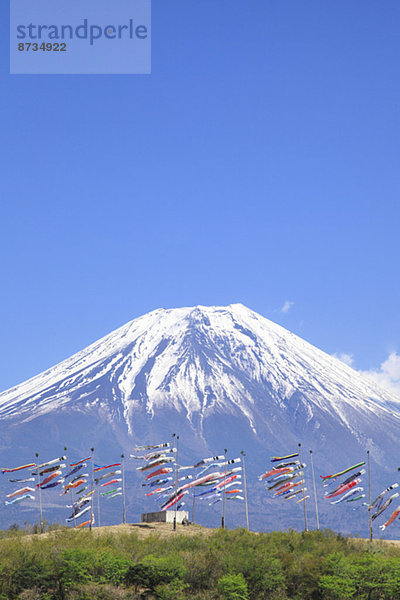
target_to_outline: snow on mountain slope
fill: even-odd
[[[399,419],[400,400],[362,376],[351,368],[274,323],[239,304],[226,307],[197,307],[154,311],[132,321],[54,367],[18,386],[0,394],[0,418],[16,417],[26,420],[64,408],[82,409],[112,403],[111,416],[119,414],[131,429],[134,410],[143,407],[148,415],[153,415],[161,408],[174,408],[201,429],[204,418],[218,412],[243,415],[256,435],[261,413],[289,407],[301,393],[306,399],[305,420],[312,420],[316,409],[350,427],[349,415],[377,416],[384,414]],[[266,413],[261,421],[269,421]]]

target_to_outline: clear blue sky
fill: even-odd
[[[0,327],[1,347],[0,391],[53,365],[131,319],[155,308],[241,302],[286,327],[328,352],[354,353],[357,368],[378,367],[390,351],[400,351],[400,212],[399,179],[400,4],[398,0],[335,0],[152,0],[152,74],[148,76],[9,76],[8,1],[0,2],[0,128],[1,262]],[[287,300],[294,303],[286,314],[278,311]]]

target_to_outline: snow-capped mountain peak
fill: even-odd
[[[312,419],[315,407],[347,424],[349,408],[358,412],[392,411],[398,398],[381,389],[348,366],[281,327],[240,304],[234,304],[224,307],[208,307],[202,306],[174,309],[157,309],[128,323],[54,367],[0,395],[0,416],[31,419],[38,415],[68,407],[81,409],[111,401],[131,429],[131,416],[136,409],[143,408],[151,416],[160,408],[173,408],[201,426],[203,420],[215,412],[242,413],[256,434],[260,411],[270,412],[276,408],[290,406],[300,394],[307,399],[308,419]]]

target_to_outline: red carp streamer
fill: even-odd
[[[103,487],[119,482],[120,482],[123,480],[120,478],[116,478],[100,485],[102,486],[99,487]]]
[[[325,496],[325,499],[330,499],[339,495],[343,494],[357,485],[362,481],[361,478],[358,478],[345,485],[343,485],[336,491],[330,494]]]
[[[77,462],[73,463],[70,464],[70,467],[74,467],[79,465],[87,461],[92,459],[92,457],[88,457],[86,458],[85,458]]]
[[[29,487],[25,487],[5,496],[8,498],[12,498],[19,495],[29,492],[33,492],[34,490],[33,488]]]
[[[19,471],[28,468],[36,467],[37,465],[34,463],[30,463],[25,465],[24,465],[14,468],[3,468],[2,471],[3,475],[5,473],[9,473]]]
[[[119,466],[121,466],[121,463],[114,463],[116,464],[112,464],[95,468],[94,471],[94,472],[98,472],[107,469]]]
[[[258,477],[260,481],[267,478],[271,476],[276,476],[274,475],[289,473],[293,471],[293,469],[286,467],[282,468],[279,468],[270,470]]]
[[[155,471],[146,476],[146,480],[147,480],[157,475],[164,474],[172,472],[173,469],[169,467],[164,467],[166,468],[162,468]]]
[[[62,474],[62,470],[58,470],[47,476],[43,481],[38,484],[36,484],[36,487],[41,487],[48,483]]]
[[[388,520],[385,524],[379,526],[382,531],[384,531],[387,527],[393,523],[395,519],[399,516],[400,512],[400,505],[392,514]]]

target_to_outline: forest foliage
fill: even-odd
[[[65,529],[51,532],[46,535],[30,535],[17,531],[2,532],[0,543],[0,600],[275,600],[344,600],[349,599],[392,600],[400,598],[400,547],[390,544],[349,539],[328,530],[303,533],[292,531],[259,534],[240,529],[232,531],[218,530],[209,535],[198,534],[191,536],[176,533],[167,538],[155,535],[140,538],[132,527],[132,533],[119,533],[96,535],[88,531]]]

